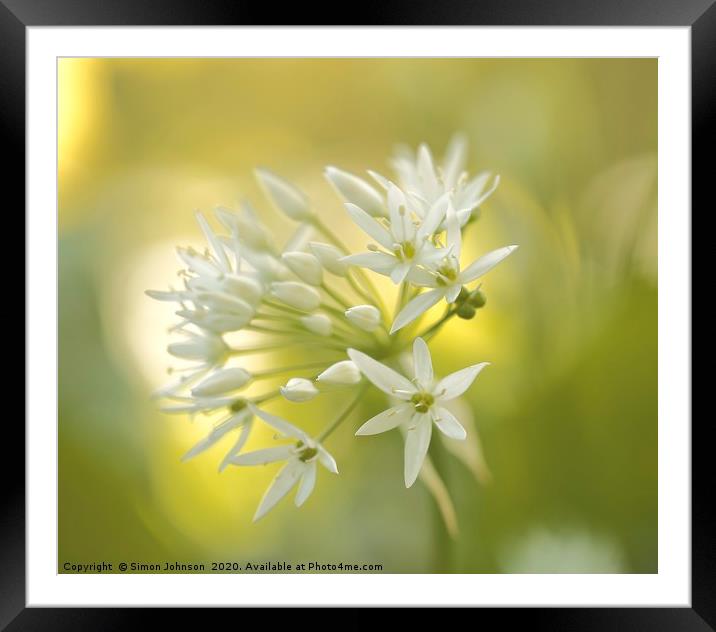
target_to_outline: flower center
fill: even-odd
[[[305,463],[316,457],[319,451],[315,448],[307,446],[300,451],[298,455],[298,459]],[[300,441],[298,445],[299,449],[303,445]]]
[[[397,258],[403,261],[407,261],[412,260],[416,253],[415,245],[410,241],[406,241],[399,244],[395,245],[394,249],[394,253]]]
[[[413,395],[410,400],[414,407],[417,412],[422,413],[426,413],[434,403],[434,398],[432,394],[425,392],[418,392]]]
[[[438,285],[443,286],[451,285],[457,280],[458,276],[457,268],[451,261],[445,260],[444,262],[436,271],[438,275],[436,281]]]

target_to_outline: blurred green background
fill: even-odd
[[[657,572],[657,61],[652,59],[254,59],[61,59],[59,67],[59,565],[68,562],[263,560],[381,563],[385,572]],[[431,344],[437,371],[444,374],[480,360],[493,363],[468,393],[492,481],[484,485],[448,453],[435,455],[456,507],[459,537],[448,536],[425,486],[403,487],[401,436],[396,432],[358,441],[346,424],[330,440],[341,476],[320,475],[315,493],[300,511],[287,499],[257,525],[250,520],[274,467],[215,469],[227,446],[221,445],[185,464],[178,458],[208,430],[201,422],[160,413],[149,393],[167,380],[170,307],[147,299],[145,288],[163,288],[176,279],[175,245],[202,245],[192,211],[252,198],[281,243],[292,229],[261,197],[250,170],[257,165],[269,166],[307,190],[328,223],[357,248],[364,242],[320,173],[327,163],[360,173],[369,168],[384,172],[395,144],[429,142],[438,157],[458,129],[470,140],[470,172],[488,168],[501,174],[502,183],[466,236],[470,255],[515,242],[521,249],[484,280],[489,305],[474,320],[451,323]],[[320,412],[341,404],[335,397],[310,408],[276,404],[271,410],[294,418],[302,410],[308,427],[321,427]],[[380,410],[378,395],[366,400],[361,419]]]

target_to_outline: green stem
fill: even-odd
[[[444,315],[437,321],[435,323],[419,334],[415,337],[422,337],[426,342],[432,338],[449,319],[453,317],[456,313],[457,309],[452,308],[448,307]]]
[[[320,219],[316,217],[313,220],[315,227],[321,232],[337,247],[347,254],[350,252],[343,242],[332,232],[330,228],[323,223]],[[374,300],[384,316],[388,313],[379,293],[366,274],[359,268],[356,273],[366,285],[368,289],[372,294]]]
[[[368,385],[364,384],[359,390],[354,399],[338,417],[316,437],[317,442],[321,443],[348,417],[358,404],[367,389]]]
[[[253,373],[253,378],[262,378],[271,377],[291,372],[326,366],[327,362],[325,359],[321,361],[318,361],[296,365],[286,366],[259,372]]]

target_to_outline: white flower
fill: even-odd
[[[219,467],[219,471],[223,471],[229,463],[230,459],[238,454],[246,443],[249,437],[252,426],[252,420],[253,414],[248,407],[244,407],[214,427],[206,437],[202,439],[181,457],[182,462],[191,459],[202,453],[217,443],[225,436],[237,428],[241,429],[236,441],[220,463]]]
[[[335,462],[321,445],[361,404],[369,380],[391,397],[391,408],[365,422],[356,434],[373,434],[398,427],[405,438],[405,485],[412,486],[418,474],[446,513],[442,479],[426,458],[434,423],[440,429],[449,448],[474,463],[477,436],[469,424],[470,443],[463,426],[449,411],[484,365],[475,365],[436,381],[425,341],[453,315],[469,319],[486,301],[480,290],[465,288],[514,250],[514,245],[491,252],[462,270],[460,266],[461,229],[498,182],[485,172],[470,181],[465,173],[465,142],[459,138],[452,142],[442,163],[437,167],[426,145],[395,160],[397,183],[369,171],[377,185],[335,167],[327,167],[324,175],[340,196],[356,225],[370,237],[366,252],[354,254],[343,244],[352,242],[350,235],[336,234],[316,215],[306,194],[267,169],[255,172],[272,205],[296,223],[288,240],[278,243],[248,202],[242,201],[237,211],[216,207],[213,218],[197,212],[195,216],[207,243],[205,249],[177,248],[181,264],[178,283],[161,291],[146,291],[153,299],[174,303],[179,321],[169,329],[182,337],[168,346],[169,353],[189,365],[170,369],[175,381],[155,392],[165,412],[218,421],[182,458],[187,460],[211,448],[230,433],[237,439],[218,467],[286,461],[258,508],[255,519],[259,519],[297,484],[296,505],[304,502],[314,487],[318,461],[335,473]],[[350,389],[350,405],[333,413],[315,439],[284,420],[258,411],[254,408],[281,397],[292,402],[307,402],[324,390]],[[400,286],[391,334],[411,322],[444,298],[449,305],[443,318],[429,324],[414,342],[405,335],[391,336],[385,331],[391,298],[368,274],[349,266],[359,266],[385,276]],[[257,414],[275,428],[290,444],[241,455]],[[399,358],[412,349],[415,368],[402,372],[416,376],[411,380],[373,358]],[[238,357],[242,366],[267,366],[266,370],[253,372],[231,364]],[[452,409],[467,424],[464,411]],[[284,375],[283,387],[275,379]],[[300,364],[287,361],[299,357]]]
[[[413,321],[444,298],[449,303],[453,303],[457,298],[463,285],[470,283],[485,274],[513,252],[518,246],[514,245],[503,247],[490,252],[476,260],[465,269],[461,271],[459,259],[461,252],[461,232],[453,206],[449,203],[447,222],[447,237],[448,247],[440,250],[442,258],[432,264],[412,271],[409,277],[410,282],[418,286],[434,288],[410,300],[396,317],[392,325],[390,334],[394,333]]]
[[[334,275],[342,277],[346,276],[348,269],[348,265],[340,260],[345,256],[345,253],[333,245],[320,242],[309,242],[308,246],[320,262],[324,269]]]
[[[495,190],[499,183],[499,176],[492,177],[491,172],[482,172],[470,181],[465,170],[467,143],[463,136],[457,134],[449,144],[443,162],[437,167],[427,144],[421,144],[415,154],[405,147],[393,161],[392,165],[398,175],[398,183],[406,192],[413,207],[419,215],[424,216],[432,204],[445,193],[452,192],[460,226],[465,225],[473,211],[481,205]],[[372,174],[380,182],[385,182],[385,178]]]
[[[199,397],[207,397],[220,395],[232,392],[241,388],[247,384],[252,378],[251,374],[242,368],[234,367],[217,370],[192,389],[192,395]]]
[[[280,391],[284,398],[293,402],[304,402],[312,399],[320,393],[311,381],[304,378],[290,378],[286,385],[280,388]]]
[[[256,176],[263,187],[267,195],[276,207],[291,219],[299,221],[304,221],[312,219],[313,215],[309,202],[305,195],[293,185],[270,171],[266,169],[256,169]]]
[[[371,435],[381,433],[403,425],[406,429],[404,480],[407,488],[416,480],[430,444],[433,423],[449,438],[464,439],[467,433],[454,415],[440,404],[462,395],[469,387],[480,372],[489,363],[480,363],[453,373],[438,381],[434,379],[431,356],[427,345],[422,338],[416,338],[413,347],[415,378],[411,380],[356,349],[348,349],[349,356],[369,381],[385,393],[402,401],[399,405],[390,408],[370,419],[359,428],[355,435]]]
[[[171,343],[167,349],[170,354],[176,357],[189,360],[200,360],[206,365],[215,365],[223,363],[228,354],[228,348],[220,336],[207,332],[203,334],[199,334],[185,330],[181,330],[187,337],[184,341]]]
[[[447,204],[447,197],[441,198],[435,202],[421,222],[416,223],[407,207],[405,197],[402,191],[394,185],[390,184],[388,190],[389,223],[388,227],[372,217],[365,211],[354,204],[346,203],[346,208],[356,224],[377,242],[384,250],[375,249],[371,252],[347,256],[342,259],[344,263],[368,268],[382,275],[389,276],[396,285],[402,283],[411,271],[421,264],[429,264],[440,253],[430,242],[430,238],[443,220]]]
[[[375,306],[369,305],[360,305],[349,308],[345,311],[345,315],[348,320],[364,331],[371,332],[376,330],[381,324],[381,316],[380,312]]]
[[[300,280],[314,286],[320,286],[322,282],[322,268],[320,263],[316,256],[312,254],[303,252],[297,252],[286,252],[282,254],[282,260]]]
[[[346,360],[335,363],[319,374],[316,380],[323,383],[338,385],[350,385],[357,384],[361,379],[361,373],[355,363],[349,360]]]
[[[295,503],[298,508],[307,500],[315,487],[318,461],[329,471],[338,474],[338,469],[335,460],[325,448],[300,429],[285,420],[253,407],[253,412],[271,426],[281,433],[281,438],[298,440],[292,444],[245,453],[231,458],[230,463],[241,466],[260,465],[281,461],[286,461],[263,496],[253,520],[257,521],[278,503],[298,483],[298,490],[295,497]]]
[[[321,303],[321,297],[318,291],[314,288],[304,283],[289,281],[276,282],[271,285],[271,294],[276,298],[290,306],[303,311],[312,311],[319,307]]]
[[[325,170],[326,177],[340,195],[348,202],[352,203],[361,208],[373,217],[386,217],[387,213],[383,197],[378,191],[365,181],[357,176],[329,165]]]
[[[316,313],[300,317],[300,321],[305,328],[311,332],[324,337],[331,335],[333,328],[331,319],[326,315],[322,313]]]

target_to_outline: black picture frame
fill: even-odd
[[[692,39],[692,197],[706,190],[708,163],[705,152],[714,146],[716,111],[716,5],[713,0],[444,0],[439,3],[430,0],[368,0],[355,8],[354,25],[632,26],[690,26]],[[278,18],[285,25],[335,25],[343,16],[338,14],[339,5],[321,2],[272,5],[235,0],[55,0],[0,0],[0,122],[7,161],[3,169],[7,191],[14,193],[15,208],[25,204],[25,52],[26,28],[35,26],[240,25],[273,25]],[[552,608],[482,609],[478,624],[484,626],[486,616],[502,626],[522,624],[536,630],[716,630],[716,533],[711,494],[715,474],[707,451],[712,450],[701,425],[692,424],[692,608]],[[2,473],[0,523],[0,630],[106,630],[146,622],[146,612],[130,608],[25,608],[25,481],[22,475],[24,428],[6,415],[3,442],[17,452],[19,462],[0,458]],[[185,610],[179,613],[184,624],[206,623],[203,614]],[[163,625],[176,614],[162,609]]]

